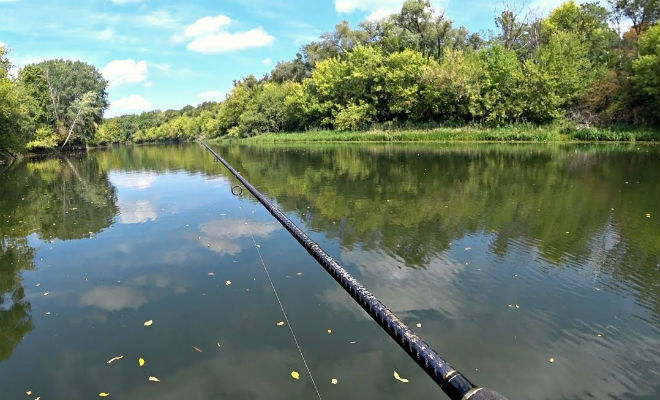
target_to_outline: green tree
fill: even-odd
[[[50,98],[50,110],[54,122],[53,127],[59,143],[66,143],[72,136],[85,142],[91,140],[98,126],[102,121],[102,114],[108,105],[106,89],[108,83],[94,66],[80,61],[56,60],[50,60],[33,65],[42,70],[48,87],[48,94]],[[38,101],[42,100],[42,95],[39,91]]]
[[[632,72],[631,79],[637,91],[636,94],[645,109],[648,120],[655,123],[660,123],[660,25],[656,25],[652,27],[641,36],[639,42],[639,57],[632,64]]]
[[[4,152],[14,156],[22,151],[29,135],[24,128],[23,124],[26,118],[23,112],[20,93],[16,83],[9,75],[9,70],[11,63],[6,55],[7,51],[6,47],[0,45],[0,157]]]

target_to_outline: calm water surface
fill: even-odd
[[[261,251],[323,399],[386,399],[445,398],[438,388],[249,195],[231,195],[232,177],[198,145],[119,147],[59,158],[29,159],[0,168],[0,398],[5,399],[91,399],[104,392],[117,399],[316,399],[315,391],[284,320],[258,256]],[[660,150],[659,146],[411,145],[309,145],[305,146],[216,146],[217,150],[419,334],[471,380],[514,399],[573,399],[596,398],[657,399],[660,395]],[[410,381],[406,385],[392,378],[395,370]],[[300,381],[290,378],[293,370],[300,372]]]

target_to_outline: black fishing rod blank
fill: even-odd
[[[365,288],[304,232],[297,226],[282,212],[278,209],[236,170],[204,141],[199,142],[238,179],[241,183],[287,230],[308,252],[371,317],[374,321],[390,335],[404,350],[440,387],[451,400],[507,400],[496,392],[486,388],[477,387],[449,364],[434,350],[397,317],[381,302]]]

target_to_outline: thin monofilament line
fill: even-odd
[[[257,252],[263,268],[269,282],[273,291],[282,313],[301,358],[313,385],[319,400],[323,400],[309,367],[307,363],[292,326],[289,320],[282,302],[279,297],[278,293],[272,280],[259,248],[252,232],[243,208],[239,205],[242,215],[249,232],[255,248]]]

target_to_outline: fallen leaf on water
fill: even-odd
[[[160,381],[157,377],[153,376],[149,376],[148,380],[152,382],[160,382]]]
[[[29,389],[27,392],[26,390],[26,395],[31,395],[32,393],[31,389],[30,391]]]
[[[300,374],[296,371],[292,371],[291,373],[291,377],[294,379],[298,380],[300,378]]]
[[[140,367],[141,367],[145,365],[145,361],[143,357],[142,359],[141,356],[138,360],[138,363]]]
[[[358,342],[354,341],[351,341],[348,343],[352,344],[356,344]]]
[[[107,361],[107,364],[110,364],[123,358],[123,355],[119,355],[121,356],[117,356],[112,358]]]
[[[231,281],[227,280],[225,283],[226,287],[227,286],[231,285]]]
[[[210,272],[206,275],[210,276],[214,276],[215,275],[214,272]]]
[[[406,383],[410,382],[409,381],[408,379],[404,378],[403,378],[399,375],[397,371],[394,371],[394,375],[393,373],[394,378],[401,382]]]
[[[97,395],[100,397],[106,397],[110,396],[110,393],[105,392],[101,392]]]
[[[649,213],[647,213],[645,214],[646,218],[651,218],[651,214]]]
[[[421,328],[422,326],[422,324],[421,323],[417,323],[416,326],[416,327]]]
[[[551,359],[550,357],[548,361],[551,363],[554,363],[555,359],[551,357]]]
[[[335,378],[332,378],[331,380],[331,384],[337,384],[338,382],[339,381]]]
[[[278,323],[277,321],[277,326],[282,326],[284,325],[284,321],[279,321]]]
[[[43,293],[43,296],[48,296],[49,294],[49,292],[47,291]]]
[[[259,244],[257,244],[256,247],[259,248],[262,246]]]
[[[465,247],[465,250],[468,251],[472,249],[471,247]]]
[[[301,276],[303,275],[302,272],[297,272],[296,275]]]
[[[333,332],[331,331],[333,330],[329,329],[327,330],[328,334],[331,334]]]
[[[221,348],[221,343],[219,342],[217,342],[217,347],[220,348]]]
[[[204,351],[202,349],[195,346],[192,346],[194,350],[201,353],[202,352]]]
[[[152,325],[153,324],[153,320],[147,320],[149,321],[145,321],[143,325],[146,327],[148,327]]]

